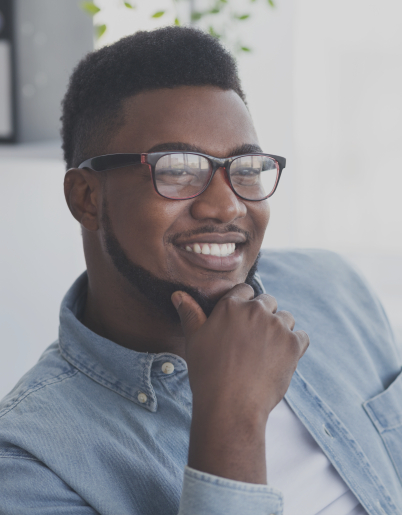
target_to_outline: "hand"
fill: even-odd
[[[264,294],[254,298],[254,290],[244,283],[236,286],[221,298],[208,319],[201,308],[191,296],[182,292],[176,292],[171,296],[180,317],[186,344],[186,358],[193,397],[193,412],[188,466],[220,476],[247,482],[266,483],[265,446],[265,428],[269,413],[285,395],[298,362],[309,345],[309,338],[304,331],[292,331],[295,323],[292,315],[286,311],[277,312],[277,302],[272,296]]]

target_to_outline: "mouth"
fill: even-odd
[[[238,233],[220,234],[209,234],[199,235],[187,240],[175,242],[175,247],[179,252],[180,256],[193,266],[195,265],[204,269],[217,272],[231,272],[238,268],[242,263],[244,255],[243,251],[247,243],[246,237]]]

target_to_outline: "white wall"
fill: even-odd
[[[0,265],[0,399],[4,396],[24,373],[36,362],[40,355],[58,336],[58,316],[61,299],[76,277],[85,269],[79,227],[69,212],[64,199],[63,188],[64,166],[61,159],[37,157],[10,157],[0,146],[0,206],[1,240]]]
[[[402,17],[402,4],[396,0],[340,0],[336,2],[324,2],[320,0],[295,0],[293,32],[293,114],[295,172],[293,177],[296,194],[294,200],[293,232],[296,246],[329,248],[348,255],[364,273],[378,292],[391,320],[398,338],[402,343],[402,163],[400,157],[402,134],[402,36],[400,21]]]
[[[402,170],[400,147],[402,135],[402,33],[400,21],[402,17],[402,4],[396,0],[340,0],[336,2],[324,2],[320,0],[296,1],[294,32],[294,112],[293,116],[297,170],[297,216],[295,220],[298,245],[321,246],[350,251],[381,252],[402,256],[401,204]]]

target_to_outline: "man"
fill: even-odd
[[[68,208],[81,225],[87,270],[70,289],[61,306],[59,338],[0,404],[0,510],[1,514],[194,514],[391,515],[402,514],[402,391],[401,358],[381,307],[361,279],[335,254],[317,251],[264,252],[256,269],[261,243],[270,216],[267,198],[275,191],[286,160],[260,150],[232,57],[211,37],[190,28],[167,28],[148,33],[143,31],[87,56],[74,71],[63,105],[63,142],[67,167],[65,191]]]

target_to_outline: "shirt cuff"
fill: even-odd
[[[283,515],[283,497],[280,491],[266,485],[260,485],[231,480],[195,470],[186,465],[184,473],[184,479],[179,511],[179,515],[264,515]]]

